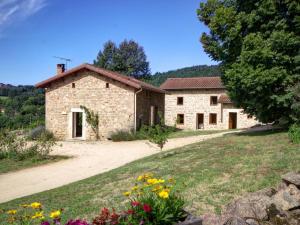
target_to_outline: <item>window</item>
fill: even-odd
[[[106,83],[106,88],[109,88],[109,83]]]
[[[218,103],[218,97],[216,96],[211,96],[210,99],[210,105],[217,105]]]
[[[253,116],[248,114],[247,117],[248,119],[252,119],[253,117]]]
[[[184,114],[177,114],[177,124],[184,124]]]
[[[217,124],[217,114],[215,113],[210,113],[209,116],[209,124]]]
[[[75,88],[75,83],[72,83],[72,88]]]
[[[183,105],[183,97],[177,97],[177,105]]]

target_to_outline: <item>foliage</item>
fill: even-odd
[[[289,131],[288,133],[290,138],[293,143],[298,143],[299,145],[300,141],[300,125],[298,124],[294,124],[290,126]]]
[[[160,178],[154,178],[152,173],[146,173],[148,174],[140,175],[137,179],[137,183],[132,187],[130,191],[124,193],[130,200],[126,213],[126,217],[121,217],[120,224],[128,224],[137,225],[141,224],[148,225],[152,224],[159,225],[170,225],[180,221],[186,217],[185,213],[183,209],[184,201],[181,196],[180,196],[174,192],[173,188],[175,180],[171,178],[167,180]]]
[[[45,126],[39,126],[35,128],[30,131],[29,132],[27,135],[28,140],[36,140],[41,137],[44,139],[49,140],[53,140],[55,139],[53,133],[45,129]]]
[[[32,86],[20,86],[16,87],[12,86],[8,86],[5,90],[8,90],[1,94],[7,94],[7,98],[0,98],[0,129],[9,129],[32,128],[44,124],[44,115],[45,107],[44,109],[45,100],[44,91],[40,89],[37,89]]]
[[[140,135],[139,131],[135,132],[131,131],[120,130],[113,132],[110,137],[112,141],[116,142],[125,141],[141,140],[146,138],[145,136],[141,135]]]
[[[86,121],[91,127],[96,136],[97,141],[99,138],[99,114],[94,112],[95,111],[90,110],[86,107],[84,106],[80,106],[80,108],[84,110],[86,114]]]
[[[291,89],[292,93],[292,103],[291,107],[292,111],[291,117],[294,123],[296,123],[300,124],[300,82],[299,82]]]
[[[125,40],[117,47],[115,43],[111,41],[109,41],[104,44],[103,50],[99,52],[96,60],[94,60],[94,65],[110,70],[119,72],[137,78],[147,78],[150,74],[149,63],[143,48],[136,42],[132,40],[129,41]]]
[[[158,72],[144,80],[151,84],[155,86],[159,86],[169,78],[179,78],[190,77],[217,76],[221,76],[221,72],[218,65],[197,65],[199,66],[194,66],[182,68],[181,69],[173,70],[166,72]]]
[[[163,117],[161,112],[158,113],[159,119],[159,123],[154,125],[154,126],[149,127],[148,134],[149,141],[154,143],[158,145],[158,146],[162,151],[163,147],[168,140],[168,136],[170,133],[170,128],[165,126]]]
[[[249,114],[254,115],[263,122],[284,121],[291,122],[290,114],[294,113],[291,107],[292,101],[292,93],[290,89],[300,78],[299,76],[300,30],[299,10],[300,6],[299,1],[279,1],[275,0],[255,1],[251,0],[239,1],[235,0],[231,1],[223,0],[209,0],[204,3],[200,3],[200,8],[198,12],[199,19],[210,29],[210,33],[203,33],[201,39],[202,44],[206,53],[208,53],[213,60],[221,62],[224,73],[223,80],[229,92],[230,97],[238,107],[242,107]]]
[[[19,161],[36,156],[40,158],[46,158],[52,150],[53,146],[57,143],[53,140],[49,140],[49,139],[46,133],[42,133],[36,140],[35,142],[28,142],[26,137],[24,136],[17,135],[17,133],[12,131],[2,130],[0,133],[0,159],[8,159],[19,160]]]

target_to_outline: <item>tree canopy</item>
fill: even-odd
[[[230,96],[237,106],[243,108],[248,113],[254,115],[263,122],[284,121],[288,123],[296,118],[292,116],[295,110],[290,106],[299,107],[295,91],[300,89],[295,87],[300,80],[299,72],[300,34],[300,6],[299,1],[289,0],[209,0],[205,3],[201,3],[198,12],[199,19],[210,29],[209,33],[203,33],[201,37],[201,42],[204,48],[205,52],[209,54],[212,59],[221,63],[223,74],[222,78],[228,90]]]
[[[147,59],[146,55],[142,46],[141,46],[136,42],[132,40],[125,40],[117,47],[115,43],[111,41],[106,42],[103,47],[103,49],[99,52],[97,57],[94,61],[94,65],[103,68],[122,73],[126,75],[135,77],[136,78],[145,78],[149,77],[150,73],[149,63]]]

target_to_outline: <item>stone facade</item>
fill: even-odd
[[[250,117],[246,114],[244,114],[242,109],[237,109],[231,104],[226,104],[218,103],[215,105],[211,105],[211,96],[215,96],[219,99],[220,96],[226,94],[226,89],[199,89],[197,90],[180,90],[168,91],[165,96],[165,121],[167,125],[172,126],[176,125],[177,128],[182,129],[194,130],[198,129],[198,118],[197,114],[203,114],[203,125],[200,129],[214,130],[225,129],[229,129],[229,113],[236,113],[237,117],[237,121],[236,126],[237,129],[251,127],[258,123],[255,119]],[[178,124],[177,117],[178,114],[184,114],[184,124]],[[210,114],[217,114],[216,123],[212,124],[210,122]],[[178,106],[177,102],[177,98],[182,96],[183,100],[183,104]]]
[[[150,114],[150,107],[152,104],[157,105],[163,111],[164,94],[160,94],[150,91],[142,91],[135,96],[137,90],[127,85],[91,71],[85,70],[51,83],[46,89],[46,128],[50,131],[54,133],[55,137],[65,140],[72,139],[73,125],[72,126],[73,116],[73,112],[82,112],[83,117],[82,124],[82,135],[81,139],[87,140],[91,140],[95,138],[95,134],[86,122],[86,115],[80,106],[84,106],[91,110],[99,114],[99,134],[101,139],[109,138],[112,132],[119,130],[125,130],[127,131],[134,130],[136,123],[135,118],[137,118],[136,114],[143,118],[143,122],[147,122]],[[144,95],[149,96],[144,99]]]

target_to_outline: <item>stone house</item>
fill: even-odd
[[[36,88],[45,88],[45,95],[46,101],[45,105],[46,117],[45,121],[47,129],[52,132],[57,138],[65,140],[72,139],[91,140],[95,138],[95,135],[91,128],[86,121],[86,115],[81,105],[99,114],[99,134],[102,139],[109,138],[112,133],[119,130],[129,131],[138,129],[143,124],[153,124],[159,121],[158,112],[164,113],[164,91],[158,88],[133,78],[114,72],[99,68],[89,64],[84,64],[66,71],[64,64],[57,64],[57,75],[50,78],[37,84]]]
[[[244,113],[242,109],[236,108],[226,93],[226,90],[222,82],[220,77],[197,77],[193,78],[169,78],[159,87],[166,91],[165,98],[165,123],[170,126],[175,126],[181,129],[188,129],[192,130],[203,129],[235,129],[251,127],[259,123],[253,117]]]

